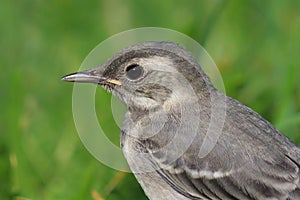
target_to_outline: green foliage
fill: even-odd
[[[300,75],[299,65],[300,61],[300,1],[224,1],[220,0],[208,1],[191,0],[185,1],[156,1],[132,0],[122,1],[118,0],[104,1],[40,1],[36,0],[16,1],[3,0],[0,7],[0,20],[1,24],[0,39],[1,44],[0,103],[1,107],[0,122],[1,131],[0,138],[0,199],[95,199],[95,194],[106,195],[105,199],[113,200],[120,199],[146,199],[140,187],[131,174],[125,175],[110,191],[104,191],[118,172],[103,165],[93,158],[83,146],[76,132],[72,116],[72,84],[60,82],[60,77],[78,69],[85,56],[100,42],[118,32],[137,27],[154,26],[169,28],[185,33],[198,41],[204,46],[216,63],[222,73],[227,93],[255,110],[268,119],[295,142],[300,144],[300,86],[298,82]],[[120,135],[111,115],[103,118],[106,129],[112,127],[112,135],[107,136],[117,145]],[[101,108],[101,113],[110,113],[109,106],[100,106],[109,102],[110,96],[103,93],[103,98],[97,98],[97,108]]]

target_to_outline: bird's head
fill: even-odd
[[[203,91],[207,91],[212,87],[208,78],[200,68],[198,63],[180,46],[174,43],[168,42],[146,42],[129,47],[116,54],[105,63],[95,68],[85,71],[74,73],[66,76],[61,79],[65,81],[94,83],[98,84],[122,100],[126,104],[129,109],[136,110],[143,110],[154,109],[158,107],[163,107],[174,103],[175,98],[177,102],[182,100],[187,101],[191,100],[191,93],[195,94],[205,96]]]

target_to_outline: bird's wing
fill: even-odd
[[[234,172],[222,175],[221,172],[216,172],[205,170],[202,174],[204,176],[195,176],[194,169],[187,169],[179,173],[174,173],[167,169],[161,169],[157,171],[166,182],[174,189],[178,192],[191,199],[221,199],[219,200],[231,199],[286,199],[290,196],[290,199],[299,199],[299,173],[296,168],[294,162],[287,157],[286,160],[276,166],[266,163],[264,167],[250,170],[250,167],[241,168]],[[277,169],[280,173],[276,175],[272,171]],[[201,169],[196,172],[201,175]],[[212,177],[213,172],[216,176]],[[205,174],[209,175],[206,178]]]
[[[300,184],[299,180],[300,174],[299,170],[300,166],[300,150],[269,123],[253,111],[247,108],[249,110],[233,110],[239,106],[233,105],[230,115],[240,119],[227,119],[222,134],[213,150],[205,158],[199,158],[195,148],[191,147],[188,151],[172,164],[168,166],[162,164],[162,157],[157,157],[153,154],[154,159],[161,168],[157,171],[166,182],[178,192],[191,199],[292,199],[300,199]]]

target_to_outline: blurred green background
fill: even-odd
[[[76,132],[72,116],[72,85],[59,80],[61,76],[76,71],[85,57],[98,43],[115,34],[128,29],[147,26],[165,27],[179,31],[192,37],[203,45],[216,63],[223,77],[227,93],[255,110],[270,121],[296,143],[300,145],[300,85],[298,81],[300,77],[300,1],[295,0],[277,1],[262,1],[258,0],[246,1],[233,0],[229,1],[217,0],[208,1],[198,0],[177,1],[115,0],[100,1],[58,0],[51,1],[33,0],[16,1],[2,0],[0,8],[0,20],[1,24],[0,39],[1,44],[0,103],[1,107],[0,122],[0,199],[94,199],[98,200],[103,199],[113,200],[118,199],[146,199],[140,187],[131,174],[123,174],[103,165],[91,156],[83,146]],[[118,144],[119,132],[110,113],[110,95],[100,89],[96,92],[101,96],[98,108],[105,114],[98,115],[102,125],[113,133],[110,137]]]

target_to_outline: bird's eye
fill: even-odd
[[[143,75],[144,71],[142,67],[140,65],[136,64],[131,64],[133,65],[130,65],[125,69],[126,75],[130,80],[136,80],[138,79]]]

